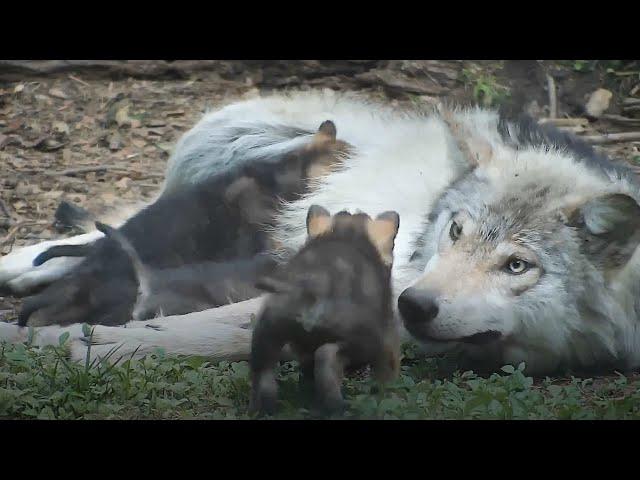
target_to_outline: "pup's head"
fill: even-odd
[[[603,356],[613,355],[612,318],[625,316],[615,297],[616,280],[621,278],[640,240],[640,209],[637,192],[625,178],[608,173],[564,152],[521,146],[517,151],[495,138],[479,142],[471,135],[458,140],[471,151],[481,153],[473,156],[474,169],[447,190],[435,205],[420,244],[411,260],[419,272],[417,280],[402,292],[398,300],[398,307],[406,327],[416,338],[428,341],[463,342],[482,346],[469,348],[488,352],[498,345],[502,356],[498,361],[526,361],[532,371],[557,368],[564,361],[587,366],[602,361]]]
[[[393,252],[394,242],[399,226],[399,215],[393,211],[382,212],[374,220],[365,213],[351,214],[345,211],[340,212],[332,216],[324,207],[313,205],[308,209],[306,224],[309,239],[332,234],[338,236],[360,235],[368,238],[379,254],[384,264],[390,267],[393,261]]]
[[[270,167],[274,172],[274,180],[279,194],[285,198],[294,193],[303,191],[304,187],[308,182],[317,180],[340,167],[345,157],[351,152],[352,148],[349,144],[337,138],[337,132],[335,124],[328,119],[320,125],[317,132],[313,135],[305,146],[290,153],[275,168]]]

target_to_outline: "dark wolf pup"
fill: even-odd
[[[255,278],[270,272],[276,263],[267,255],[256,255],[252,258],[226,262],[204,262],[173,268],[157,269],[144,264],[132,244],[120,231],[100,222],[95,222],[96,228],[108,238],[116,241],[129,258],[132,264],[138,285],[138,295],[132,313],[133,320],[145,320],[160,315],[179,315],[252,298],[260,293],[254,286]]]
[[[300,251],[281,269],[259,281],[258,286],[271,293],[258,319],[252,338],[251,356],[252,382],[251,411],[270,414],[275,411],[277,399],[277,387],[274,369],[279,359],[282,348],[288,344],[300,362],[304,371],[313,375],[318,404],[327,411],[340,410],[343,406],[341,387],[344,368],[372,365],[376,378],[382,383],[396,378],[399,368],[399,334],[393,317],[390,278],[394,240],[399,226],[399,215],[395,212],[384,212],[373,220],[366,214],[341,212],[332,217],[323,207],[312,205],[308,211],[307,218],[308,240]]]

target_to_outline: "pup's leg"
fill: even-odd
[[[344,373],[345,362],[340,353],[340,345],[332,343],[321,346],[316,351],[314,357],[315,368],[314,373],[316,389],[316,393],[322,407],[330,412],[343,411],[345,404],[342,396],[341,389]]]
[[[373,363],[374,376],[379,383],[387,383],[393,381],[398,375],[400,371],[401,343],[400,334],[396,328],[388,329],[382,332],[381,346]]]
[[[250,362],[252,378],[252,387],[249,412],[271,415],[275,413],[277,405],[277,394],[276,367],[279,361],[281,352],[285,343],[277,325],[278,319],[269,318],[269,312],[266,312],[257,325],[253,333]]]

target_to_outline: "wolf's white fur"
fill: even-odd
[[[396,238],[392,276],[396,296],[423,274],[408,262],[416,240],[424,230],[425,217],[443,191],[466,170],[467,165],[452,139],[449,129],[439,117],[412,112],[395,111],[384,105],[372,104],[355,97],[323,93],[308,93],[292,96],[276,96],[237,103],[207,115],[179,141],[167,168],[166,191],[175,190],[188,183],[196,183],[239,162],[261,159],[286,151],[308,140],[304,135],[291,139],[284,132],[286,128],[313,133],[324,120],[331,120],[338,126],[338,137],[354,146],[356,152],[345,162],[345,168],[320,179],[315,192],[286,206],[279,217],[281,240],[288,251],[296,250],[305,239],[305,214],[310,204],[320,204],[332,211],[360,209],[373,216],[386,210],[395,210],[401,215],[400,228]],[[93,353],[103,354],[114,345],[122,344],[119,354],[131,353],[139,346],[138,356],[159,347],[171,354],[199,354],[217,358],[247,358],[251,332],[239,326],[248,323],[259,310],[260,302],[255,299],[212,310],[133,324],[126,327],[95,327]],[[564,327],[546,325],[547,331],[523,323],[519,335],[553,343],[556,335],[563,339],[567,330],[591,329],[586,333],[600,338],[598,344],[618,356],[625,355],[633,363],[640,364],[640,336],[635,315],[637,288],[628,286],[640,284],[640,266],[637,254],[616,280],[612,292],[602,297],[606,320],[595,326],[571,325]],[[549,181],[549,175],[574,181],[576,201],[588,193],[607,191],[612,186],[566,152],[531,148],[518,151],[519,169],[529,172],[531,181]],[[504,144],[497,131],[497,114],[482,109],[455,113],[458,120],[493,149],[492,164],[483,166],[482,173],[496,186],[511,174],[514,152]],[[26,263],[48,247],[50,243],[22,249],[0,260],[0,281],[5,283],[35,270]],[[528,360],[544,370],[546,366],[531,341],[516,342],[507,348],[506,357],[515,361]],[[18,327],[5,325],[0,331],[0,338],[15,341],[22,337],[17,333]],[[83,359],[87,348],[74,336],[72,348],[74,358]],[[434,352],[457,346],[451,343],[426,346]],[[591,344],[586,340],[580,354],[588,356]],[[635,186],[626,188],[630,195],[637,197]],[[623,180],[616,179],[619,190],[625,188]],[[145,328],[149,324],[160,325],[159,329]],[[573,315],[568,322],[582,321]],[[238,128],[246,134],[237,137]],[[222,319],[232,319],[230,325]]]

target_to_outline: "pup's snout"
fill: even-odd
[[[439,309],[437,301],[434,295],[426,291],[413,288],[408,288],[398,297],[398,307],[403,319],[405,325],[416,325],[428,322],[434,319],[439,314]]]

